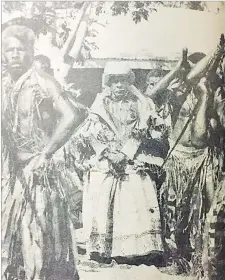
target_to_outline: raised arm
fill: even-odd
[[[186,79],[186,83],[192,86],[196,85],[200,80],[202,78],[210,75],[211,72],[216,72],[216,68],[217,69],[220,62],[223,54],[224,54],[224,49],[225,43],[223,33],[221,36],[220,42],[216,48],[210,53],[198,62],[195,66],[188,74]]]
[[[187,69],[185,68],[189,69],[187,59],[187,49],[183,49],[182,54],[182,58],[178,63],[174,69],[169,72],[166,76],[161,79],[159,83],[157,83],[155,87],[152,90],[149,85],[146,91],[146,95],[150,96],[157,104],[159,101],[159,96],[161,96],[169,86],[170,84],[181,71]]]
[[[193,145],[197,148],[204,148],[207,143],[208,137],[208,133],[209,113],[209,105],[212,104],[213,100],[211,92],[207,82],[206,78],[203,78],[198,85],[195,90],[196,96],[198,97],[198,101],[196,106],[196,115],[195,115],[193,124],[192,129],[192,135],[191,140]]]

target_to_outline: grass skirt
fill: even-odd
[[[165,239],[168,246],[173,253],[173,257],[190,261],[192,253],[194,247],[197,258],[202,254],[202,239],[203,227],[205,216],[204,203],[206,182],[209,182],[212,174],[212,170],[210,170],[209,157],[208,150],[197,150],[192,148],[188,148],[178,145],[167,162],[165,167],[167,175],[166,180],[161,189],[161,205],[164,217],[163,222],[163,230]],[[196,260],[195,262],[200,262]]]
[[[2,213],[2,229],[3,245],[8,263],[5,275],[9,277],[13,274],[18,279],[23,278],[20,267],[24,267],[25,272],[27,279],[78,279],[76,268],[76,248],[74,232],[71,220],[69,216],[67,201],[64,189],[67,179],[61,166],[51,160],[44,170],[35,175],[31,170],[34,161],[32,159],[24,168],[17,170],[16,180],[14,185],[10,185],[10,181],[3,186],[4,191]]]

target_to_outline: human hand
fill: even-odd
[[[147,123],[148,126],[146,128],[140,129],[134,128],[132,132],[132,136],[133,138],[138,140],[143,139],[141,140],[146,139],[147,135],[148,137],[149,124]]]
[[[198,99],[201,98],[208,96],[212,94],[212,92],[210,88],[209,82],[205,77],[201,79],[199,83],[196,87],[195,92],[195,94]]]
[[[188,50],[187,48],[183,48],[182,51],[182,56],[181,60],[177,63],[176,70],[179,71],[190,67],[190,63],[189,65],[187,58]]]
[[[118,165],[116,164],[120,164],[124,161],[125,162],[127,158],[126,159],[126,155],[121,152],[115,151],[117,152],[109,152],[107,156],[107,157],[112,163],[113,164]]]

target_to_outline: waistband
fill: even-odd
[[[202,148],[203,149],[198,149],[192,146],[193,147],[182,146],[184,145],[178,144],[177,144],[172,153],[173,154],[180,154],[185,155],[183,154],[194,156],[199,156],[204,154],[208,152],[208,147]],[[170,150],[173,146],[174,147],[175,142],[171,140],[169,140],[170,146]]]

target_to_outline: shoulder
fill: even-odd
[[[41,87],[46,91],[48,92],[50,96],[54,98],[59,98],[57,97],[61,96],[61,86],[57,80],[52,76],[45,72],[41,70],[35,70],[38,76],[38,82]]]
[[[39,70],[38,73],[41,79],[45,80],[47,84],[47,87],[48,85],[51,89],[52,87],[56,89],[61,90],[61,86],[59,82],[51,75],[43,71]]]

